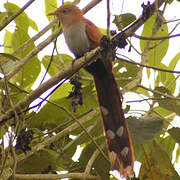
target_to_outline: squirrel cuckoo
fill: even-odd
[[[132,145],[127,125],[122,108],[122,96],[120,92],[119,88],[115,80],[112,70],[112,57],[109,57],[107,60],[99,59],[84,68],[87,71],[93,75],[96,88],[101,113],[107,142],[110,161],[114,169],[118,169],[121,175],[125,177],[132,177],[134,174],[133,170],[134,160]],[[90,21],[84,17],[82,12],[79,8],[74,5],[63,5],[54,12],[47,15],[56,15],[62,25],[64,37],[67,44],[71,52],[78,58],[82,56],[87,52],[99,46],[100,41],[103,36],[98,28]]]

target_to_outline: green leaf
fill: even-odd
[[[123,30],[123,29],[129,25],[136,20],[136,16],[134,14],[128,13],[124,13],[126,14],[116,15],[115,16],[115,17],[113,21],[113,23],[117,26],[119,31]]]
[[[94,161],[92,167],[94,168],[91,170],[91,174],[97,174],[104,180],[109,180],[109,176],[110,164],[100,153],[96,159]],[[85,146],[83,150],[79,159],[79,165],[83,171],[84,168],[85,169],[89,160],[92,156],[96,149],[97,149],[95,145],[91,141],[91,143]],[[101,145],[102,144],[105,142],[105,138],[103,137],[99,137],[101,138],[96,139],[97,144]],[[105,150],[107,157],[107,149],[105,145],[105,149],[104,147],[103,151]]]
[[[47,14],[51,12],[54,12],[56,10],[57,6],[57,0],[44,0],[45,4],[45,13]],[[55,18],[52,16],[47,16],[47,18],[49,21],[53,21],[51,20]]]
[[[0,24],[2,25],[7,21],[7,17],[8,13],[6,12],[1,12],[0,15]]]
[[[48,66],[51,60],[52,60],[51,65],[48,71],[48,73],[52,76],[59,72],[60,71],[66,66],[72,65],[73,57],[70,56],[66,54],[59,54],[58,56],[56,55],[52,56],[54,57],[50,56],[47,56],[49,55],[44,56],[42,60],[42,63],[47,70],[47,68]],[[64,64],[61,63],[63,62]],[[60,60],[61,58],[61,62]]]
[[[11,44],[14,51],[17,49],[24,43],[28,40],[30,39],[30,37],[27,32],[20,28],[16,28],[13,34],[12,35]],[[22,57],[25,56],[28,52],[34,48],[36,46],[33,44],[21,52],[22,53],[18,56]]]
[[[171,61],[168,67],[169,67],[170,70],[174,70],[176,66],[179,61],[180,57],[180,52],[178,53],[177,53],[173,59]]]
[[[13,50],[11,45],[12,33],[6,30],[6,32],[4,38],[4,53],[9,53],[9,54],[13,53]]]
[[[179,144],[180,144],[180,128],[176,127],[174,127],[170,129],[169,128],[168,132],[175,141]]]
[[[149,117],[139,118],[133,117],[129,117],[125,120],[127,120],[128,125],[131,137],[132,137],[132,140],[138,144],[141,144],[146,142],[152,139],[161,131],[163,124],[163,119],[158,117]]]
[[[16,74],[12,79],[12,82],[15,83],[19,83],[20,88],[21,87],[25,87],[29,86],[29,90],[31,90],[31,87],[32,85],[35,81],[39,74],[41,69],[40,65],[40,61],[39,60],[36,56],[30,60],[21,70],[21,71]],[[25,42],[30,39],[29,35],[23,29],[17,28],[19,29],[16,29],[12,36],[12,46],[15,51],[18,47],[19,47]],[[23,57],[27,55],[35,46],[33,43],[32,45],[31,45],[20,53],[19,56],[19,57]]]
[[[106,36],[107,34],[107,30],[103,28],[99,27],[98,28],[101,32],[102,34]]]
[[[76,151],[77,145],[81,145],[81,144],[89,142],[90,140],[86,133],[83,131],[76,137],[76,138],[68,143],[63,149],[63,151],[66,155],[67,156],[70,158],[74,155],[75,151]],[[90,126],[86,128],[87,132],[91,134],[91,132],[94,126]]]
[[[41,130],[49,129],[54,128],[58,125],[65,122],[68,119],[72,119],[63,109],[56,106],[52,104],[46,103],[36,115],[32,117],[30,126],[33,127],[39,128]],[[83,98],[83,105],[78,107],[76,112],[74,114],[73,112],[72,101],[70,98],[64,97],[58,99],[52,98],[56,100],[53,100],[52,102],[61,106],[70,112],[73,113],[74,116],[77,117],[82,114],[87,112],[91,109],[97,107],[97,104],[96,97],[92,90],[93,87],[90,86],[88,87],[83,88],[82,92]],[[55,90],[57,91],[60,93],[61,93],[61,89],[59,90]]]
[[[153,140],[150,144],[151,152],[152,152],[152,156],[153,160],[157,161],[158,165],[162,168],[166,168],[165,169],[167,168],[171,169],[172,167],[172,165],[170,159],[167,154],[162,147],[157,141]],[[161,173],[162,171],[163,169],[161,169]],[[166,173],[166,171],[163,172]]]
[[[98,135],[103,133],[103,129],[100,115],[99,110],[95,109],[92,112],[90,111],[87,113],[81,115],[81,118],[86,118],[87,122],[86,120],[86,123],[83,124],[85,128],[87,128],[93,125],[94,125],[94,128],[91,133],[92,133],[92,136],[100,136]],[[74,130],[70,133],[73,133],[71,134],[76,136],[78,135],[83,131],[82,127],[79,126],[79,127]]]
[[[49,167],[52,167],[49,169],[54,170],[56,169],[56,159],[57,153],[55,151],[46,149],[44,149],[35,153],[31,156],[27,158],[23,161],[20,161],[20,163],[18,163],[16,171],[17,171],[17,173],[29,174],[42,173],[47,170],[48,170]]]
[[[148,97],[149,97],[149,94],[148,90],[141,88],[137,88],[136,91],[138,94],[142,94]]]
[[[139,178],[145,180],[153,180],[151,179],[157,180],[155,179],[162,180],[176,180],[176,179],[178,176],[177,172],[175,171],[170,159],[167,153],[157,141],[153,140],[149,145],[150,151],[150,153],[146,154],[146,157],[143,162],[141,167],[140,172]]]
[[[38,27],[35,21],[29,18],[29,26],[35,30],[35,31],[39,31],[38,28]]]
[[[179,108],[180,110],[180,104],[178,100],[174,99],[167,98],[162,95],[155,93],[154,92],[154,97],[157,98],[157,101],[161,107],[165,108],[171,111],[176,113],[176,114],[180,115]],[[165,87],[157,87],[154,89],[162,93],[167,94],[172,96],[170,90]]]
[[[147,148],[146,145],[147,147],[146,143],[142,145],[143,144],[137,144],[136,142],[132,141],[133,145],[134,154],[135,158],[136,161],[143,162],[144,154],[144,148],[147,152]]]
[[[17,62],[10,60],[2,64],[3,71],[5,74],[11,72],[18,63],[19,62]],[[1,73],[2,73],[1,69],[0,72]]]
[[[137,66],[133,64],[128,63],[120,60],[115,60],[114,65],[115,63],[115,66],[113,70],[116,78],[121,78],[123,77],[129,79],[127,78],[132,78],[136,77],[137,73],[139,69],[138,66]],[[122,87],[123,87],[128,83],[129,83],[128,79],[127,81],[123,80],[119,80],[117,81],[119,86]]]
[[[5,60],[10,60],[17,61],[18,60],[19,62],[20,59],[10,54],[6,53],[0,53],[0,62],[7,61]]]
[[[69,93],[72,89],[73,86],[68,82],[63,83],[55,92],[52,92],[54,93],[50,96],[49,100],[51,101],[54,101],[59,99],[68,97]]]
[[[171,114],[172,115],[172,111],[169,110],[160,106],[158,106],[154,108],[154,113],[153,111],[152,116],[156,116],[158,112],[159,115],[160,114],[161,117],[169,116]],[[172,117],[167,120],[165,122],[164,120],[163,127],[166,131],[167,130],[169,126],[169,123],[174,119],[175,115],[173,116],[170,116]],[[161,132],[164,134],[165,134],[165,132]]]
[[[170,4],[175,0],[168,0],[168,2],[167,0],[168,4]]]
[[[180,152],[180,146],[178,146],[176,151],[176,155],[175,162],[178,163],[179,162]]]
[[[151,49],[150,49],[147,54],[148,56],[148,63],[149,65],[159,67],[159,65],[162,60],[162,59],[165,55],[168,49],[169,43],[169,39],[167,39],[160,42],[159,40],[153,41],[152,42],[150,47],[155,47]],[[141,35],[147,37],[151,37],[153,33],[153,30],[155,26],[156,19],[156,15],[153,15],[152,17],[148,19],[144,25],[143,30]],[[168,36],[168,27],[166,23],[162,25],[163,26],[159,28],[158,32],[157,32],[155,37]],[[144,40],[140,40],[140,44],[141,50],[143,53],[145,49],[147,44],[150,41]]]
[[[159,84],[155,85],[157,86],[161,83],[166,87],[171,90],[171,92],[172,94],[175,90],[176,86],[175,75],[173,73],[169,73],[161,71],[159,71],[157,79],[159,79]],[[169,69],[167,66],[162,63],[161,62],[159,67],[163,69]]]
[[[27,31],[30,25],[34,30],[38,30],[36,23],[31,19],[27,16],[27,14],[23,11],[19,16],[14,19],[15,22],[18,28],[22,28],[23,30],[27,32]],[[8,11],[9,17],[13,16],[12,15],[17,13],[21,8],[16,5],[12,3],[8,2],[9,3],[5,3],[4,6]]]
[[[86,145],[90,143],[91,141],[91,140],[84,130],[80,127],[81,132],[78,134],[76,138],[66,145],[63,149],[64,153],[70,155],[71,157],[74,153],[76,149],[77,145],[85,146]],[[88,123],[83,124],[89,134],[93,137],[99,137],[103,132],[102,123],[98,115],[98,120],[97,118],[93,118],[88,121]],[[73,134],[75,133],[71,132],[72,135],[75,135]],[[94,139],[96,138],[94,138],[92,138]]]
[[[3,70],[3,72],[1,71],[1,67],[0,69],[0,73],[4,73],[6,74],[12,71],[15,65],[18,64],[17,60],[19,61],[20,59],[10,54],[6,53],[0,53],[0,60],[1,66]]]
[[[172,161],[172,157],[176,142],[175,141],[171,136],[163,137],[165,136],[161,136],[157,137],[158,141],[164,149],[168,154],[168,155]]]

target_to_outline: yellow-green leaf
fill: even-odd
[[[161,40],[152,41],[150,47],[148,47],[153,49],[149,49],[148,54],[147,52],[148,58],[148,64],[151,65],[159,67],[159,65],[166,53],[169,45],[169,39],[165,39],[167,40],[159,41]],[[147,37],[152,37],[154,26],[155,28],[156,17],[158,16],[154,15],[152,17],[148,19],[148,20],[144,25],[143,30],[141,35]],[[155,36],[156,37],[168,36],[168,27],[166,23],[160,27]],[[149,41],[147,40],[140,40],[140,45],[142,53],[145,50],[146,46]],[[163,16],[162,19],[164,19]]]

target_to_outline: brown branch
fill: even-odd
[[[149,88],[147,88],[141,85],[138,85],[138,87],[139,87],[146,90],[151,92],[154,93],[161,95],[168,98],[176,100],[180,100],[180,97],[175,97],[171,95],[164,93],[161,92],[156,90],[153,90]]]
[[[16,179],[29,180],[33,180],[31,179],[38,180],[50,180],[48,179],[54,180],[66,178],[80,179],[84,179],[82,178],[86,177],[86,179],[98,180],[102,180],[99,177],[91,175],[87,175],[84,173],[68,173],[66,174],[16,174],[15,177]]]
[[[127,37],[132,36],[137,29],[147,21],[147,19],[151,17],[157,9],[157,7],[159,7],[163,4],[164,0],[157,0],[151,5],[150,6],[150,11],[148,17],[148,18],[143,16],[144,14],[139,17],[134,23],[124,30],[117,35],[113,38],[112,37],[112,41],[114,44],[115,45],[117,44],[118,46],[118,41],[121,41],[122,36],[123,37]],[[127,84],[125,86],[122,90],[122,93],[124,93],[137,86],[141,80],[142,76],[142,72],[143,68],[141,67],[137,73],[136,77],[130,82]],[[149,47],[151,43],[151,41],[149,41],[146,45],[146,46],[143,53],[142,54],[142,58],[141,62],[142,64],[146,64],[148,60],[147,59],[147,54]]]
[[[73,67],[65,68],[64,70],[57,74],[47,82],[43,84],[35,91],[22,100],[21,102],[16,105],[15,109],[19,112],[27,106],[34,100],[51,87],[56,84],[61,80],[67,77],[68,76],[72,75],[76,72],[82,67],[88,63],[92,62],[99,56],[98,54],[99,48],[97,48],[90,53],[89,54],[90,60],[87,55],[85,58],[79,58],[82,60],[75,61],[79,63],[74,63]],[[42,43],[41,43],[34,49],[24,58],[21,61],[14,69],[14,70],[10,72],[6,75],[6,79],[8,80],[11,78],[28,62],[40,51],[56,38],[62,31],[61,29],[58,29],[49,37]],[[6,114],[0,117],[0,123],[1,125],[5,123],[7,121],[14,116],[14,114],[11,109],[6,113]],[[93,2],[88,5],[86,9],[83,10],[84,13],[101,1],[102,0],[94,0]],[[3,85],[4,83],[4,78],[0,80],[0,85]],[[77,66],[74,65],[77,64]]]
[[[91,170],[93,167],[92,166],[94,162],[98,156],[100,152],[99,149],[96,149],[96,152],[95,150],[88,162],[85,170],[85,174],[87,174],[87,177],[89,175]],[[104,143],[100,145],[100,148],[103,149],[104,148],[106,144]],[[84,180],[86,179],[88,178],[84,178]]]
[[[53,21],[44,28],[37,34],[33,37],[27,41],[15,51],[12,55],[16,56],[18,54],[24,50],[24,49],[28,47],[39,38],[44,34],[56,23],[57,23],[58,19],[56,17]],[[92,1],[85,9],[84,7],[83,13],[86,13],[88,11],[102,0],[96,0]],[[80,3],[75,1],[72,3],[75,4]]]
[[[117,59],[128,63],[138,65],[142,67],[150,68],[156,70],[165,72],[172,73],[180,74],[180,71],[175,71],[166,69],[160,68],[153,66],[146,65],[141,63],[139,63],[132,61],[121,58],[120,58],[116,56]]]
[[[142,40],[163,40],[172,38],[179,37],[180,35],[180,33],[178,34],[168,36],[164,36],[154,37],[150,37],[140,36],[135,34],[132,36]]]
[[[65,68],[61,71],[55,75],[50,79],[37,88],[37,89],[27,96],[20,102],[16,105],[15,104],[14,109],[18,112],[20,112],[25,108],[33,101],[37,98],[43,93],[50,88],[62,80],[67,78],[68,77],[69,77],[75,73],[81,68],[88,64],[88,63],[92,63],[95,60],[100,56],[99,53],[98,54],[100,48],[97,48],[86,54],[86,56],[78,59],[78,60],[74,62],[73,67],[71,64],[69,67]],[[2,125],[8,121],[8,120],[14,116],[14,111],[11,109],[4,114],[5,115],[0,116],[0,125]]]
[[[62,31],[63,30],[59,29],[56,31],[43,42],[41,43],[23,58],[22,59],[14,68],[12,71],[11,71],[6,75],[6,79],[8,80],[10,79],[22,69],[33,57],[39,53],[39,51],[40,51],[55,39]],[[3,82],[4,84],[4,79],[1,79],[0,82],[0,86]]]
[[[20,63],[19,63],[15,66],[13,70],[6,75],[7,80],[11,79],[14,75],[18,73],[24,66],[25,65],[36,55],[44,48],[49,44],[62,33],[62,29],[58,29],[50,36],[44,41],[42,42],[35,48],[30,52],[23,58],[21,59]],[[85,13],[90,9],[103,0],[95,0],[91,2],[87,7],[83,9],[83,13]],[[30,42],[28,42],[21,46],[21,47],[26,46],[26,49],[33,41],[30,40]],[[0,80],[0,85],[3,86],[4,82],[4,78]],[[42,32],[43,34],[46,30],[47,27],[48,30],[49,26],[47,26],[43,32]],[[15,53],[15,54],[19,53],[20,50],[18,49]],[[57,20],[54,20],[53,23],[57,22]],[[35,39],[38,38],[39,34]],[[52,25],[51,22],[50,24]]]
[[[44,141],[36,145],[31,148],[31,151],[27,151],[26,154],[22,153],[19,155],[17,155],[16,159],[17,163],[25,159],[26,159],[36,152],[40,150],[54,142],[58,141],[60,138],[65,136],[71,132],[72,131],[79,127],[79,124],[76,122],[74,123],[58,133],[56,135],[44,140]],[[81,124],[83,124],[91,119],[96,116],[99,112],[99,110],[95,109],[94,110],[90,112],[83,117],[78,120]],[[6,176],[6,171],[10,168],[7,168],[13,165],[13,160],[14,159],[10,158],[6,161],[6,167],[7,167],[3,172],[2,177],[4,177],[4,179],[8,179],[10,177],[8,173],[8,176]],[[0,167],[1,169],[1,165]]]
[[[147,20],[147,19],[145,20],[142,14],[136,21],[127,28],[118,34],[114,37],[113,36],[112,40],[117,39],[118,39],[118,36],[121,37],[123,33],[126,37],[130,37],[133,36],[135,31],[139,29]],[[149,16],[149,18],[153,15],[156,10],[156,4],[158,5],[158,9],[166,0],[155,0],[153,4],[150,6],[152,6],[151,13]]]
[[[12,21],[18,16],[28,7],[36,0],[31,0],[25,4],[17,13],[11,16],[9,20],[8,20],[1,26],[0,27],[0,31],[3,29]]]
[[[15,56],[19,54],[21,52],[27,48],[39,38],[49,30],[58,20],[57,18],[55,19],[51,22],[44,28],[34,36],[30,39],[27,41],[22,45],[15,51],[14,51],[12,55]]]
[[[73,74],[83,67],[89,63],[91,63],[100,56],[99,52],[100,48],[99,47],[93,50],[84,57],[80,58],[77,62],[76,60],[73,67],[66,68],[62,71],[58,73],[52,78],[48,81],[40,86],[37,90],[32,92],[31,94],[26,97],[19,103],[15,106],[15,111],[19,112],[27,106],[34,100],[51,87],[56,84],[61,80]],[[25,64],[41,50],[47,45],[55,39],[61,32],[61,30],[57,30],[48,38],[42,43],[40,44],[24,58],[22,60],[14,69],[13,71],[8,73],[6,77],[7,79],[8,80],[16,74]],[[11,109],[8,112],[0,117],[0,125],[2,125],[15,115]],[[141,16],[140,20],[137,21],[132,29],[136,30],[137,29],[137,25],[141,26],[144,22],[143,18]],[[122,90],[125,91],[129,88],[136,86],[139,81],[139,78],[136,81],[135,79],[133,83],[130,87],[126,87]],[[125,32],[130,35],[131,35],[132,31],[129,30],[129,27]],[[4,79],[2,79],[1,81],[0,79],[0,84],[3,83]],[[161,4],[165,1],[160,0]],[[141,72],[140,74],[139,72],[139,77],[140,77]]]
[[[84,8],[82,9],[84,10],[82,10],[84,14],[95,6],[100,2],[103,0],[95,0],[91,2]]]

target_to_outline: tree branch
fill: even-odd
[[[175,97],[173,96],[159,91],[148,88],[145,87],[141,85],[138,85],[138,87],[139,87],[146,90],[151,92],[154,93],[161,95],[168,98],[176,100],[180,100],[180,97]]]
[[[180,71],[175,71],[166,69],[160,68],[153,66],[146,65],[141,63],[139,63],[132,61],[121,58],[120,58],[116,56],[117,59],[121,61],[128,62],[126,63],[134,64],[139,66],[148,68],[160,71],[170,73],[180,74]]]
[[[26,97],[19,103],[15,106],[15,111],[19,112],[27,106],[34,100],[51,87],[56,84],[63,79],[68,77],[76,72],[81,68],[97,59],[100,55],[99,51],[101,47],[98,47],[83,57],[75,61],[74,65],[68,68],[66,68],[62,71],[58,73],[54,76],[47,82],[43,84],[29,95]],[[24,58],[22,60],[14,69],[13,71],[7,74],[6,79],[8,80],[16,74],[25,64],[41,50],[47,45],[51,42],[62,32],[59,28],[57,31],[56,31],[48,38],[42,43],[41,43],[34,49]],[[142,16],[133,24],[135,25],[131,26],[129,26],[133,29],[128,28],[122,33],[126,33],[126,36],[129,36],[136,30],[144,23],[144,20]],[[0,125],[2,125],[6,122],[12,117],[15,116],[11,108],[6,114],[0,117]],[[136,86],[139,82],[139,78],[138,78],[126,86],[123,90],[123,92],[126,92],[127,90],[132,88]],[[160,7],[164,1],[165,0],[163,0],[157,0]],[[152,5],[152,7],[154,7],[152,14],[155,10],[155,6],[156,0]],[[114,38],[118,38],[122,34],[118,34],[118,35],[112,39],[116,40]],[[4,79],[0,79],[0,86],[2,82],[3,83]],[[138,77],[142,73],[137,73],[139,74]]]
[[[6,79],[8,80],[10,79],[21,70],[24,66],[25,65],[36,55],[44,48],[49,44],[62,33],[62,29],[60,28],[57,30],[44,41],[42,42],[35,48],[30,52],[23,58],[21,60],[14,68],[13,70],[6,75]],[[39,38],[39,36],[45,33],[51,26],[57,22],[57,19],[56,19],[52,22],[54,23],[51,23],[43,30],[34,37],[33,40],[30,40],[23,44],[21,47],[26,48],[34,41]],[[95,0],[91,2],[87,7],[83,9],[83,13],[85,13],[97,4],[103,0]],[[0,80],[0,85],[3,86],[5,79],[4,81],[4,78]],[[17,54],[21,51],[18,47],[18,50],[13,53],[16,54]]]
[[[28,7],[36,0],[31,0],[25,4],[17,13],[11,16],[9,20],[5,22],[1,27],[0,25],[0,31],[3,29],[12,21],[18,16]]]
[[[50,180],[48,179],[55,180],[65,178],[81,179],[83,179],[86,175],[86,179],[98,180],[102,180],[99,177],[91,175],[87,175],[84,173],[68,173],[66,174],[58,174],[60,175],[56,174],[16,174],[15,177],[16,179],[29,180],[33,180],[31,179],[38,180]]]
[[[54,24],[57,23],[58,19],[56,18],[51,22],[44,28],[34,36],[30,39],[27,41],[22,45],[15,51],[14,51],[12,55],[15,56],[16,56],[21,52],[27,48],[39,38],[44,34],[52,27],[53,27]]]
[[[85,174],[88,176],[90,173],[92,166],[94,162],[98,156],[100,152],[99,149],[96,149],[96,151],[94,151],[93,155],[91,157],[88,162],[85,170]],[[100,147],[102,150],[105,146],[105,143],[104,143],[100,145]],[[85,176],[84,180],[87,179]]]
[[[10,79],[21,70],[24,66],[25,65],[36,55],[45,47],[55,39],[62,31],[63,30],[59,29],[57,30],[44,41],[41,43],[23,58],[22,59],[14,68],[13,70],[6,75],[6,79],[8,80]],[[4,79],[1,79],[0,82],[0,86],[3,82],[4,84]]]
[[[62,137],[66,136],[68,134],[72,131],[79,127],[79,124],[76,122],[74,123],[58,133],[56,135],[44,140],[44,141],[32,147],[31,151],[27,151],[25,155],[25,153],[21,153],[21,154],[16,156],[16,161],[17,163],[25,159],[26,159],[36,152],[43,149],[45,147],[56,141],[57,141]],[[11,157],[8,161],[7,159],[6,166],[8,168],[5,168],[2,174],[3,179],[1,180],[7,179],[12,175],[12,171],[9,167],[13,165],[13,160]],[[99,111],[98,109],[94,109],[94,110],[90,112],[80,119],[78,121],[82,124],[83,124],[91,119],[97,115],[98,115]],[[0,167],[1,169],[1,165]],[[8,175],[7,173],[8,171]]]
[[[125,34],[126,37],[130,37],[134,35],[134,32],[142,26],[147,20],[146,18],[145,20],[143,15],[141,15],[136,21],[127,28],[118,34],[113,38],[112,39],[112,40],[117,39],[118,39],[118,35],[120,37],[123,35],[121,34]],[[157,9],[158,8],[167,0],[155,0],[153,4],[151,5],[152,9],[151,7],[151,13],[148,18],[149,18],[153,15],[156,10],[156,5],[158,5]]]
[[[124,36],[128,37],[133,35],[136,30],[147,21],[147,18],[143,17],[143,15],[141,15],[140,18],[131,25],[126,30],[122,31],[118,36],[120,35],[120,38],[123,34],[122,35],[121,33],[124,33]],[[143,68],[142,65],[137,73],[136,78],[134,79],[126,85],[125,86],[122,91],[122,93],[124,93],[135,87],[139,85],[139,81],[140,83],[142,76],[142,72]],[[156,10],[156,8],[158,8],[162,5],[165,0],[155,0],[153,4],[151,6],[150,13],[149,11],[148,18],[149,18],[153,15]],[[144,52],[142,54],[141,64],[146,64],[148,61],[147,57],[147,53],[149,49],[150,45],[152,42],[153,41],[148,41],[145,48],[144,47]],[[155,30],[154,35],[156,32]],[[116,43],[116,40],[115,41]]]
[[[80,58],[74,62],[73,67],[72,65],[64,69],[55,75],[49,80],[41,85],[34,91],[27,96],[20,102],[16,105],[15,104],[14,109],[17,113],[20,112],[43,93],[50,88],[62,80],[73,75],[75,73],[80,69],[85,66],[89,63],[91,63],[95,60],[100,56],[99,50],[101,49],[99,47],[95,49],[88,53],[87,53],[85,57]],[[0,124],[1,126],[14,116],[14,111],[11,109],[4,114],[5,115],[0,116]]]
[[[179,37],[180,35],[180,33],[177,34],[166,36],[153,37],[149,37],[141,36],[135,34],[132,36],[142,40],[164,40],[172,38]]]

